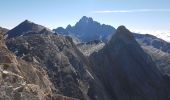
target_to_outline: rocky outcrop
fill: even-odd
[[[107,89],[112,95],[115,100],[168,100],[168,96],[167,87],[165,81],[163,77],[152,60],[151,57],[146,54],[135,40],[131,32],[124,27],[125,26],[119,26],[115,34],[106,46],[101,50],[91,55],[91,59],[94,64],[95,67],[93,69],[98,77],[100,78]]]

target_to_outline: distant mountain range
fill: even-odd
[[[27,20],[23,22],[11,30],[5,30],[1,28],[2,32],[0,34],[0,87],[0,99],[4,100],[8,99],[15,100],[169,100],[170,94],[169,60],[169,48],[165,47],[170,45],[167,42],[150,35],[144,35],[132,33],[124,26],[120,26],[116,29],[108,25],[102,25],[90,18],[84,16],[75,26],[68,26],[66,29],[62,28],[58,28],[52,31],[43,26],[34,23]],[[73,40],[77,39],[82,43],[75,44]]]
[[[57,28],[52,31],[56,31],[54,32],[59,33],[65,35],[69,35],[69,36],[78,38],[80,41],[85,42],[91,41],[94,40],[100,40],[105,42],[108,41],[111,36],[111,33],[115,33],[116,29],[113,27],[109,25],[101,24],[99,22],[93,21],[93,19],[89,17],[89,18],[85,16],[84,16],[79,20],[80,21],[76,23],[75,26],[68,25],[65,29],[61,27]]]

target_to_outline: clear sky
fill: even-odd
[[[56,28],[60,26],[64,27],[69,24],[73,25],[83,16],[92,17],[94,20],[117,27],[120,25],[124,25],[130,29],[136,31],[163,31],[167,32],[168,30],[170,33],[170,0],[0,0],[0,26],[3,27],[11,29],[12,28],[18,24],[26,19],[45,26],[51,29]]]

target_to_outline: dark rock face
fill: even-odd
[[[148,55],[150,55],[155,63],[162,73],[163,74],[169,75],[170,77],[170,54],[167,53],[155,48],[151,46],[142,45],[142,47],[147,54],[148,52]]]
[[[6,33],[8,36],[8,38],[14,38],[15,37],[24,35],[28,33],[35,32],[39,32],[45,28],[45,27],[34,23],[27,20],[26,20],[19,25],[13,29],[9,31]]]
[[[85,16],[81,18],[79,22],[77,22],[75,26],[72,26],[68,25],[66,29],[65,29],[61,27],[60,27],[56,29],[54,29],[55,32],[66,35],[70,35],[70,36],[78,38],[80,41],[87,42],[95,40],[101,40],[106,42],[109,38],[110,35],[115,32],[115,28],[114,28],[111,26],[103,24],[102,25],[99,23],[95,21],[94,22],[92,18],[85,17]]]
[[[115,34],[110,41],[103,49],[98,52],[91,55],[91,58],[95,66],[93,69],[98,77],[100,78],[108,90],[116,100],[168,100],[168,94],[166,85],[165,81],[162,76],[158,69],[156,67],[151,58],[142,50],[140,46],[135,40],[131,32],[124,27],[125,26],[120,26],[117,30]]]
[[[170,43],[167,42],[154,36],[147,34],[133,34],[136,39],[141,46],[145,51],[146,52],[152,57],[154,61],[157,65],[161,72],[164,74],[170,75]]]

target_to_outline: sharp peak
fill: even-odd
[[[46,29],[46,27],[36,23],[32,21],[25,19],[27,20],[25,20],[18,25],[18,26],[27,25],[34,26],[38,26],[45,27]]]
[[[83,21],[89,20],[87,21],[93,21],[92,17],[83,16],[80,20],[80,21],[84,20]]]
[[[69,24],[70,25],[67,25],[66,29],[73,27]]]
[[[122,25],[118,27],[115,34],[130,35],[132,35],[132,31],[131,33],[124,25]]]
[[[27,20],[25,20],[21,23],[35,23],[31,21],[30,21],[26,19]]]
[[[89,19],[87,18],[91,18],[92,17],[83,16],[82,18]]]
[[[124,25],[120,25],[117,29],[117,31],[126,31],[130,32]]]
[[[133,36],[132,32],[131,32],[124,26],[122,25],[118,27],[115,34],[113,35],[111,41],[116,40],[114,39],[118,39],[128,42],[126,43],[131,42],[131,43],[134,42],[135,44],[134,40],[135,42],[135,38]]]

